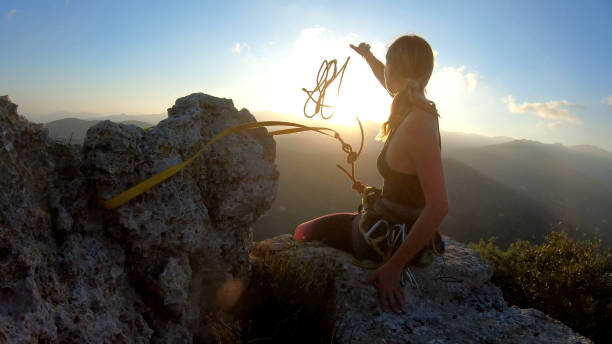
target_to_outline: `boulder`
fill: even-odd
[[[181,98],[168,111],[169,117],[148,131],[135,126],[103,121],[90,128],[82,146],[63,143],[49,139],[47,129],[17,114],[17,106],[6,96],[0,98],[0,168],[5,173],[0,183],[0,342],[21,343],[42,342],[207,342],[224,335],[211,322],[225,316],[248,286],[251,272],[249,258],[252,236],[250,225],[269,208],[276,195],[278,176],[275,163],[275,143],[264,128],[235,133],[218,141],[181,172],[114,211],[100,207],[99,199],[106,200],[156,173],[187,159],[216,134],[229,127],[256,120],[246,109],[236,110],[231,100],[198,93]]]
[[[261,321],[256,327],[269,329],[273,323],[285,324],[277,326],[277,333],[305,342],[323,337],[336,343],[590,343],[590,340],[575,333],[570,328],[535,309],[521,309],[507,305],[499,289],[489,282],[493,272],[490,263],[480,257],[478,253],[444,235],[446,252],[427,266],[410,268],[419,286],[405,285],[406,302],[403,315],[384,310],[379,306],[376,287],[362,283],[370,272],[352,264],[351,254],[314,242],[299,243],[287,234],[255,243],[251,255],[257,276],[252,277],[267,294],[267,304],[277,305],[273,313],[263,307],[259,314]]]

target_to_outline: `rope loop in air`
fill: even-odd
[[[327,89],[338,76],[340,76],[337,93],[339,95],[342,82],[345,70],[350,59],[350,55],[340,69],[337,68],[337,60],[334,59],[330,61],[324,60],[319,69],[316,79],[317,84],[311,92],[305,88],[301,88],[308,96],[303,108],[304,114],[307,118],[311,118],[320,113],[323,119],[330,119],[335,113],[335,106],[325,104],[324,101]],[[338,139],[342,146],[342,150],[347,154],[347,163],[351,165],[351,173],[339,165],[335,165],[344,172],[353,182],[353,189],[357,190],[361,194],[364,188],[356,186],[361,182],[355,179],[354,165],[362,151],[364,140],[364,136],[363,127],[359,118],[355,115],[359,125],[361,133],[361,142],[359,152],[354,152],[352,146],[344,141],[340,136],[338,132],[335,131],[334,138]],[[306,108],[311,100],[315,103],[315,109],[314,113],[309,115]],[[328,117],[323,114],[323,108],[333,108],[333,112]],[[317,100],[312,96],[318,91]],[[333,67],[333,72],[330,77],[330,72]]]
[[[335,106],[324,104],[325,93],[327,89],[340,73],[340,78],[337,91],[337,95],[339,95],[344,73],[347,65],[351,57],[349,56],[343,66],[339,69],[337,69],[337,60],[335,59],[330,61],[324,60],[319,69],[316,79],[317,83],[314,89],[310,91],[305,88],[301,89],[307,93],[308,97],[304,107],[304,114],[307,118],[311,118],[320,113],[323,119],[330,119],[335,113]],[[307,106],[310,101],[315,102],[315,110],[312,115],[308,115],[306,110]],[[323,108],[334,108],[333,112],[328,116],[323,115]],[[318,91],[318,95],[317,99],[313,98],[313,95]],[[330,78],[329,76],[331,67],[334,70]]]

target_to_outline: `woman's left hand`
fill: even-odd
[[[405,300],[405,296],[403,290],[400,285],[400,278],[402,271],[392,264],[386,263],[371,273],[366,279],[364,283],[375,285],[378,289],[379,301],[384,310],[390,309],[399,314],[403,313],[403,308]]]

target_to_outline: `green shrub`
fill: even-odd
[[[612,285],[612,255],[610,249],[602,249],[601,240],[578,240],[570,237],[565,231],[549,233],[542,244],[536,245],[524,240],[518,240],[511,244],[507,250],[502,250],[494,244],[494,237],[485,242],[482,238],[478,244],[469,244],[472,248],[478,250],[482,256],[493,264],[495,273],[492,280],[502,291],[507,302],[525,308],[536,308],[563,322],[578,332],[589,337],[597,342],[604,342],[612,337]]]

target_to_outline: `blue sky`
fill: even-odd
[[[611,1],[564,2],[560,1],[366,1],[222,1],[213,3],[198,1],[4,1],[0,2],[0,40],[3,47],[0,57],[0,93],[10,95],[22,114],[43,115],[59,111],[140,114],[162,113],[180,97],[196,91],[233,99],[237,108],[245,107],[252,111],[271,110],[299,116],[305,99],[302,87],[311,88],[320,63],[325,59],[337,59],[340,64],[350,58],[338,103],[338,123],[351,124],[351,114],[381,122],[387,118],[390,99],[371,74],[365,62],[348,48],[348,43],[369,42],[377,56],[383,60],[386,47],[400,34],[416,33],[427,39],[437,53],[435,70],[428,88],[428,97],[436,102],[442,115],[442,129],[573,144],[591,143],[612,151],[612,67],[612,40]]]

